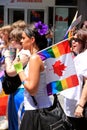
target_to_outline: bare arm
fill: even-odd
[[[9,76],[15,76],[17,74],[14,67],[14,62],[18,61],[17,60],[17,59],[16,57],[14,61],[11,61],[10,56],[8,54],[7,57],[6,56],[5,61],[6,71]],[[28,62],[29,58],[30,57],[24,54],[20,54],[20,60],[22,63],[24,67]]]
[[[44,68],[43,63],[39,56],[38,55],[34,55],[33,57],[32,55],[29,61],[29,67],[28,76],[27,78],[24,72],[25,71],[20,72],[19,74],[21,81],[25,81],[24,86],[27,90],[32,96],[36,94],[38,89],[38,85],[40,78],[40,73]]]
[[[87,79],[84,78],[84,85],[82,91],[81,97],[79,101],[79,103],[76,108],[75,111],[75,116],[80,117],[84,116],[83,115],[84,106],[87,101]]]

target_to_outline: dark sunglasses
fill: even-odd
[[[70,42],[74,41],[77,42],[82,42],[84,41],[78,38],[73,38],[69,40],[71,41]]]

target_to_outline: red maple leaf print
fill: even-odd
[[[62,63],[61,63],[60,59],[59,61],[56,61],[54,65],[52,65],[54,70],[54,74],[55,72],[58,76],[62,76],[64,69],[65,71],[66,66]]]

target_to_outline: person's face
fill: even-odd
[[[79,40],[76,36],[72,39],[71,44],[72,51],[76,52],[77,54],[81,52],[82,48],[82,42],[80,40],[80,38]]]
[[[3,32],[1,35],[3,41],[7,41],[9,37],[7,32]]]
[[[14,41],[12,41],[11,44],[13,47],[14,48],[18,49],[22,48],[22,44],[21,46],[20,42]]]
[[[29,38],[24,31],[22,34],[21,44],[22,42],[23,49],[27,50],[27,49],[31,50],[30,49],[34,42],[34,37]]]
[[[10,37],[10,42],[12,47],[16,49],[18,49],[22,48],[22,45],[20,41],[18,41],[12,37],[11,39]]]

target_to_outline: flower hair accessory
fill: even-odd
[[[36,23],[35,22],[35,26],[38,31],[38,32],[41,36],[46,34],[48,30],[48,25],[45,24],[40,21]]]

